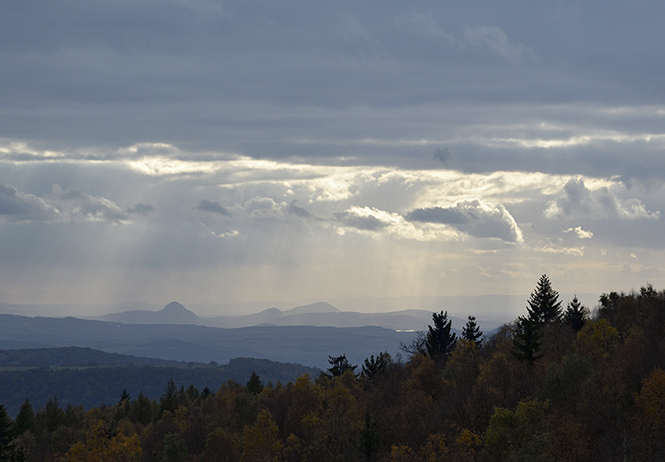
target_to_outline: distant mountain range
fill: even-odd
[[[341,311],[327,302],[318,302],[283,310],[273,307],[260,312],[245,315],[210,317],[200,317],[177,302],[172,302],[160,311],[136,310],[126,311],[95,317],[90,319],[127,324],[187,324],[213,327],[234,328],[257,326],[306,326],[329,327],[360,327],[373,326],[402,331],[416,330],[425,330],[432,320],[432,312],[427,310],[406,310],[383,313],[368,313]],[[495,320],[479,318],[477,321],[481,328],[490,331],[501,324]],[[454,328],[461,330],[467,319],[451,316]]]
[[[0,349],[52,348],[61,347],[87,347],[107,352],[168,360],[224,363],[236,357],[262,358],[282,362],[292,362],[322,369],[328,368],[328,356],[346,355],[351,362],[358,365],[367,357],[386,351],[395,356],[399,354],[401,344],[410,344],[418,331],[425,330],[432,320],[432,312],[425,310],[406,310],[383,313],[366,313],[341,311],[327,302],[318,302],[283,310],[274,307],[249,315],[201,318],[178,302],[172,302],[159,310],[129,310],[86,319],[70,317],[30,317],[13,314],[0,314]],[[477,321],[482,330],[489,336],[500,323],[480,317]],[[450,317],[455,331],[459,334],[467,319]],[[3,311],[20,312],[20,307],[2,305]]]
[[[75,346],[92,348],[107,352],[170,360],[225,363],[236,357],[264,358],[275,361],[297,363],[322,369],[328,367],[328,356],[346,354],[350,361],[358,364],[371,355],[387,350],[393,356],[400,353],[400,343],[410,343],[415,334],[377,327],[355,327],[347,328],[304,326],[258,326],[228,329],[186,324],[126,324],[115,322],[79,319],[70,317],[64,318],[30,317],[0,314],[0,349],[50,348]]]
[[[93,318],[99,320],[111,322],[118,322],[128,324],[201,324],[199,317],[193,312],[187,309],[181,304],[177,302],[171,302],[159,311],[135,310],[109,314]]]

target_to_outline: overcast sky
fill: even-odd
[[[205,303],[367,296],[529,294],[545,272],[561,293],[593,293],[637,289],[647,283],[665,289],[665,33],[663,0],[409,2],[152,0],[80,1],[25,0],[0,6],[0,303],[114,303],[122,301]]]

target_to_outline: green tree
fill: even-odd
[[[365,420],[364,425],[360,432],[360,445],[365,460],[369,461],[374,460],[378,452],[380,443],[379,434],[378,423],[372,419],[368,410],[365,415]]]
[[[391,361],[391,355],[387,352],[380,352],[376,358],[372,355],[364,360],[362,367],[361,376],[371,379],[379,373],[385,371],[388,365]]]
[[[467,322],[462,331],[462,337],[467,340],[475,342],[476,346],[481,346],[483,333],[480,329],[476,322],[476,318],[473,316],[468,316]]]
[[[545,323],[559,320],[561,316],[561,306],[562,302],[558,299],[558,292],[553,289],[550,281],[547,275],[542,275],[537,284],[536,289],[532,293],[528,301],[527,310],[529,317],[539,323]]]
[[[535,360],[540,359],[543,355],[541,351],[542,339],[543,336],[540,327],[540,323],[530,317],[519,316],[515,324],[515,330],[513,336],[513,345],[512,354],[520,361],[533,364]]]
[[[452,321],[448,319],[447,311],[438,313],[433,313],[433,325],[428,326],[428,330],[425,344],[428,355],[436,360],[445,362],[455,346],[457,339],[456,334],[451,331]]]
[[[588,318],[588,309],[581,304],[575,295],[572,301],[568,304],[566,309],[563,314],[563,321],[567,324],[571,326],[574,332],[578,332],[583,327],[585,323]]]
[[[247,390],[251,393],[255,395],[260,394],[263,389],[263,385],[259,377],[254,370],[252,373],[246,385]]]
[[[5,461],[11,461],[14,453],[13,446],[13,441],[15,433],[14,424],[5,409],[3,405],[0,405],[0,460]]]
[[[352,372],[358,367],[350,364],[345,355],[340,356],[336,357],[329,356],[328,362],[331,366],[328,370],[333,377],[337,377],[343,375],[348,369]]]
[[[173,379],[171,378],[168,382],[165,390],[159,399],[159,415],[161,415],[164,411],[168,411],[174,413],[177,406],[177,399],[178,391],[176,387]]]
[[[22,404],[19,410],[15,420],[16,426],[16,434],[19,435],[27,431],[34,432],[35,428],[35,415],[33,407],[28,398]]]

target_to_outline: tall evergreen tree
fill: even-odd
[[[530,317],[519,316],[515,325],[515,331],[513,337],[513,348],[512,353],[518,360],[532,364],[535,360],[540,359],[543,355],[540,351],[542,340],[541,324]]]
[[[476,322],[475,316],[468,316],[467,322],[462,331],[462,337],[467,340],[475,342],[476,346],[481,346],[483,333],[480,329]]]
[[[536,289],[532,293],[528,301],[527,311],[530,318],[538,323],[545,323],[559,320],[561,317],[561,307],[562,303],[558,298],[558,292],[554,290],[548,277],[544,273],[538,281]]]
[[[263,385],[257,373],[253,370],[246,385],[247,390],[252,394],[257,395],[261,393],[263,389]]]
[[[438,313],[433,313],[433,325],[428,326],[428,330],[425,345],[428,355],[434,359],[440,361],[445,361],[448,357],[454,348],[457,340],[456,334],[451,331],[452,321],[448,319],[447,311]]]
[[[581,304],[575,295],[572,301],[568,304],[566,309],[563,315],[563,321],[571,326],[574,331],[577,332],[583,327],[585,323],[588,318],[588,309]]]

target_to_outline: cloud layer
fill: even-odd
[[[665,50],[654,37],[662,35],[663,2],[650,0],[635,5],[617,1],[468,3],[411,5],[394,1],[372,4],[215,1],[54,2],[39,0],[7,4],[0,16],[0,272],[0,301],[16,302],[145,300],[192,301],[323,298],[331,296],[506,293],[527,295],[541,273],[549,273],[561,292],[628,290],[646,282],[665,286],[663,259],[665,151]]]

